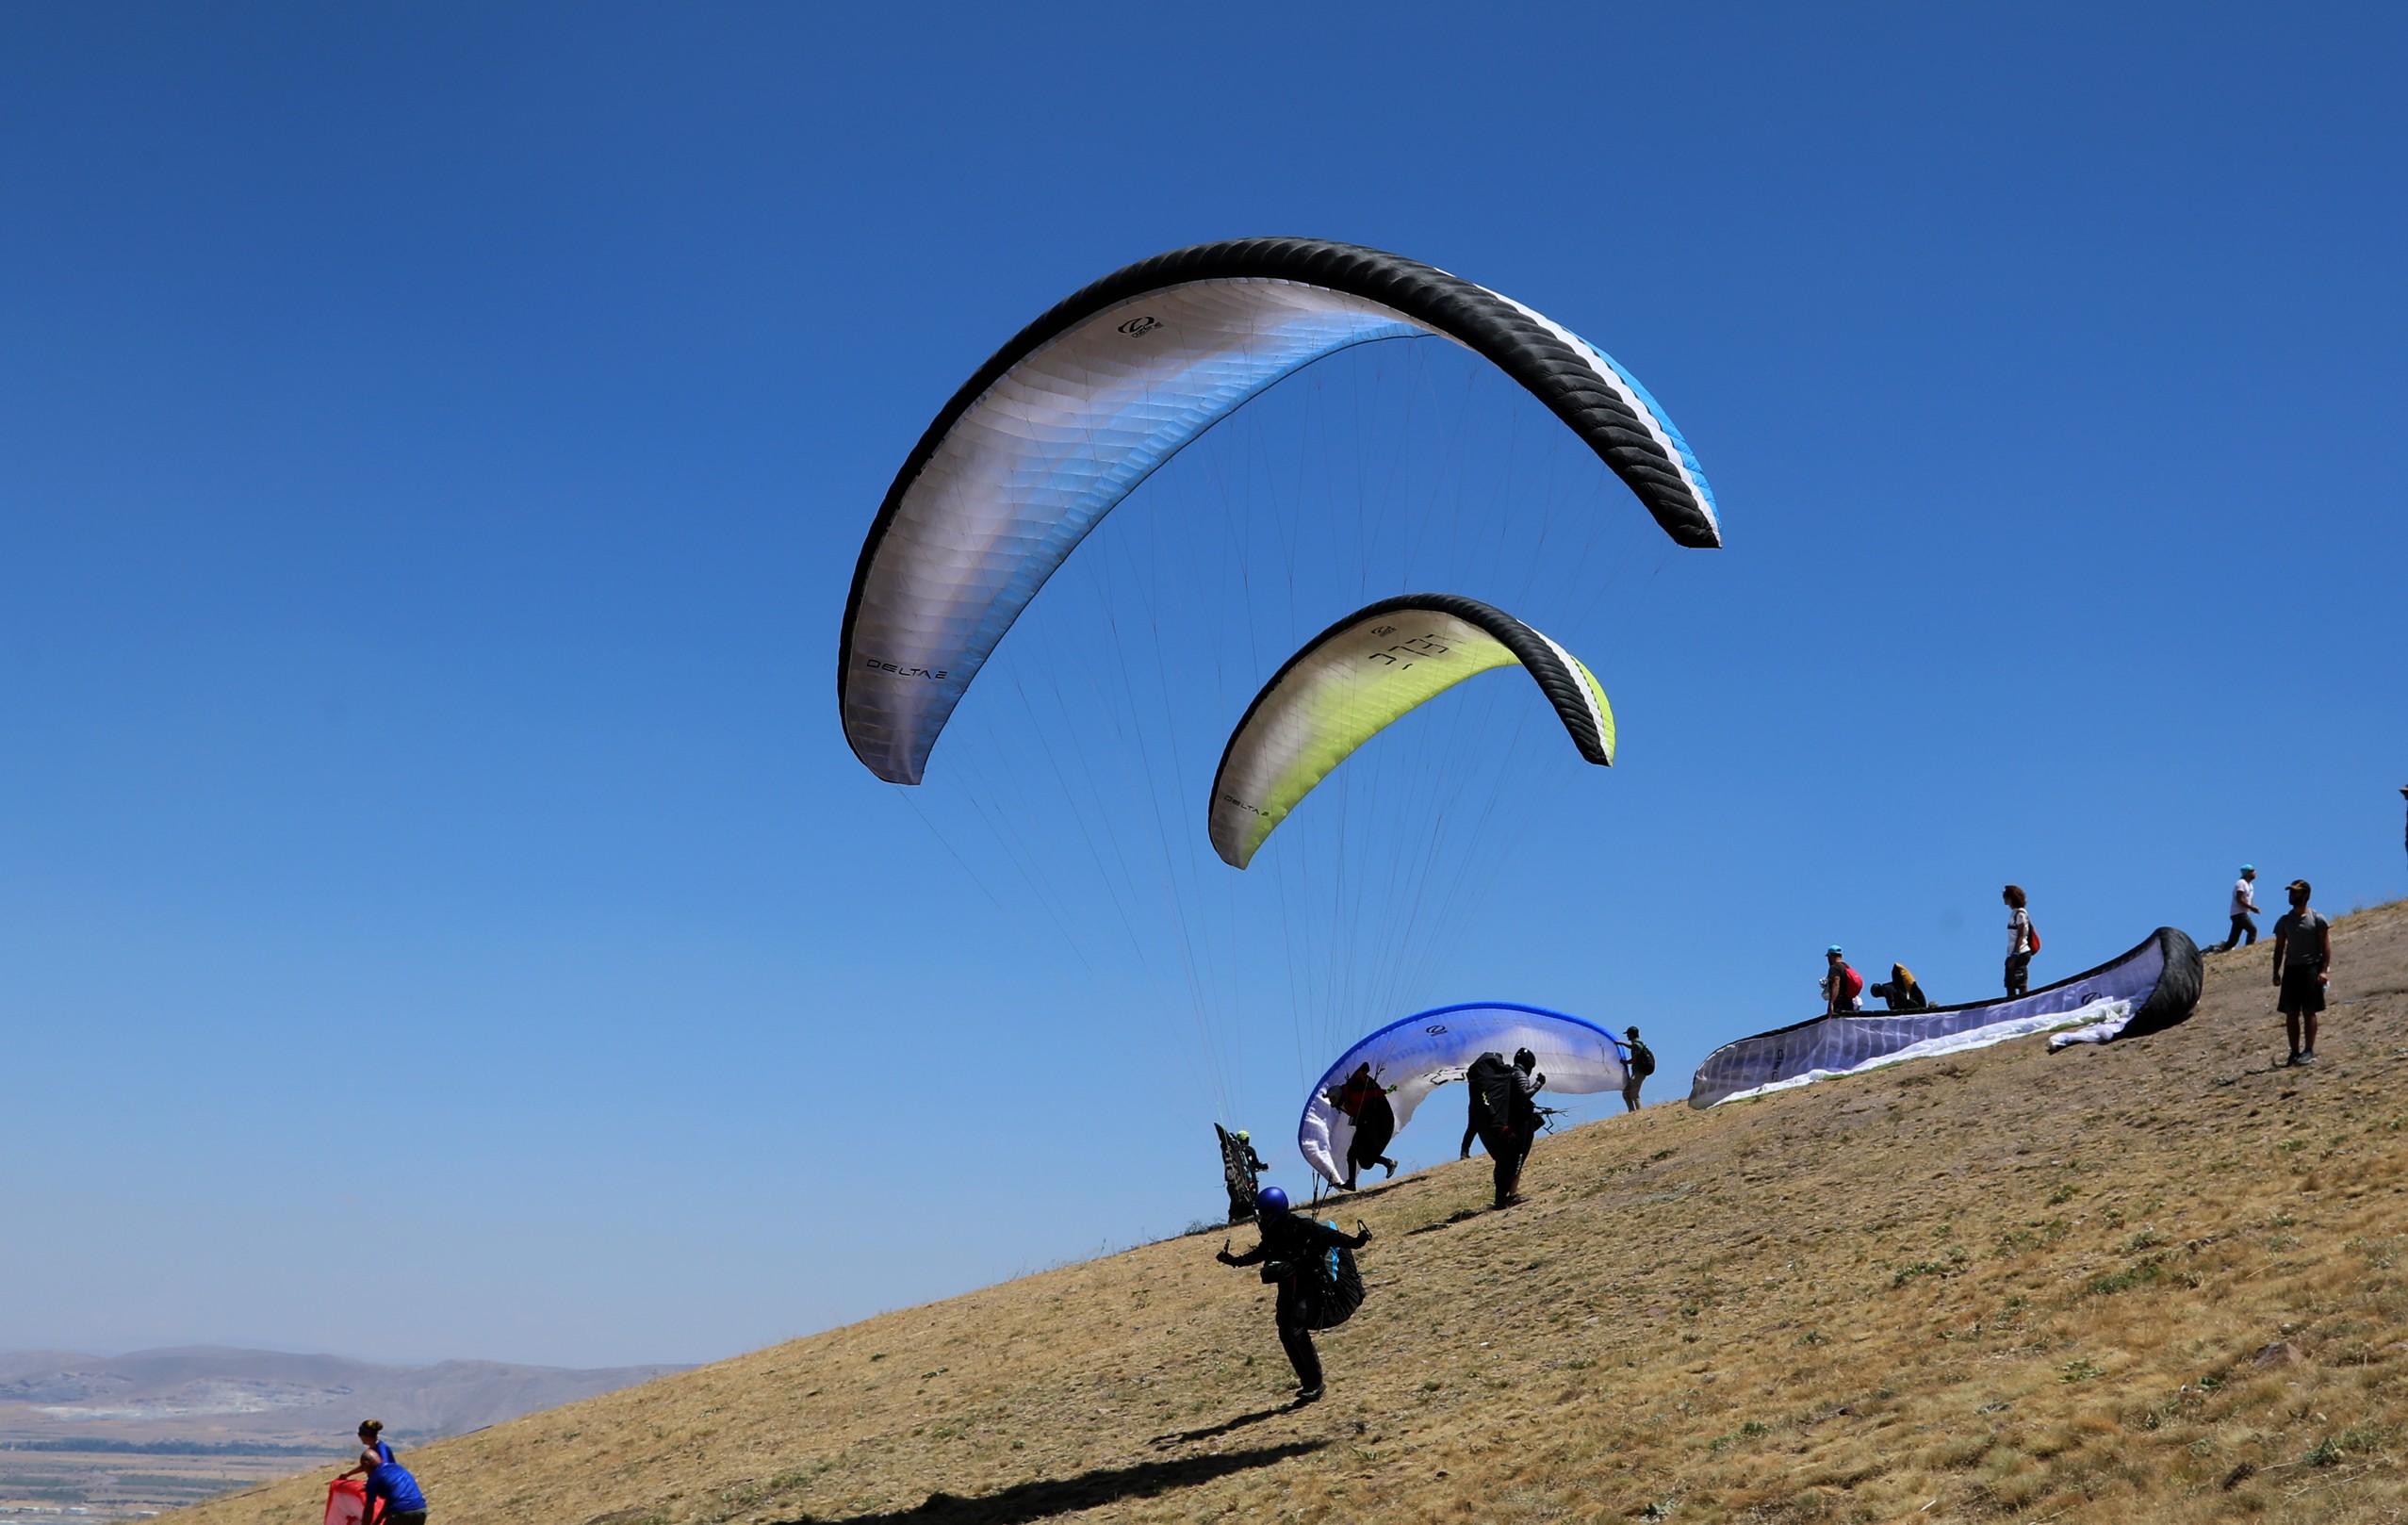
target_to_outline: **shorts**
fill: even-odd
[[[2277,1010],[2284,1014],[2311,1014],[2320,1012],[2326,1008],[2326,988],[2318,978],[2319,966],[2314,963],[2286,965],[2283,974]]]

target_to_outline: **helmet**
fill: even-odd
[[[1240,1141],[1250,1141],[1251,1134],[1249,1130],[1239,1129],[1235,1132],[1234,1137]]]
[[[1265,1218],[1284,1216],[1289,1209],[1288,1199],[1284,1189],[1274,1186],[1263,1188],[1257,1194],[1255,1199],[1258,1214]]]
[[[1826,949],[1826,956],[1843,956],[1843,950],[1840,944],[1831,944]]]
[[[1514,1057],[1514,1065],[1526,1069],[1534,1067],[1535,1057],[1532,1051],[1526,1046],[1516,1050]]]

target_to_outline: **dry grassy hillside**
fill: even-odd
[[[1312,1520],[2397,1520],[2408,1506],[2408,905],[2337,923],[2335,1007],[2314,1071],[2272,1069],[2282,1044],[2261,952],[2211,958],[2205,1004],[2187,1026],[2125,1045],[2047,1056],[2036,1040],[1699,1113],[1670,1105],[1548,1140],[1531,1164],[1526,1206],[1485,1214],[1485,1161],[1436,1171],[1341,1206],[1372,1223],[1371,1299],[1350,1325],[1324,1337],[1331,1399],[1293,1411],[1263,1287],[1211,1260],[1218,1238],[1169,1241],[828,1333],[413,1452],[442,1525],[832,1520],[1004,1522],[1050,1518]],[[324,1473],[178,1516],[221,1523],[315,1520]]]

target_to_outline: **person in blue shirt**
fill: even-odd
[[[390,1446],[381,1440],[382,1420],[363,1420],[357,1434],[363,1448],[359,1461],[337,1477],[363,1475],[369,1515],[379,1519],[379,1525],[425,1525],[428,1516],[428,1502],[412,1474],[399,1464]],[[375,1515],[380,1501],[384,1512],[380,1517]]]
[[[367,1419],[360,1424],[357,1435],[362,1447],[359,1461],[336,1476],[338,1480],[357,1476],[366,1476],[377,1467],[394,1460],[392,1449],[379,1438],[384,1426],[382,1420]]]

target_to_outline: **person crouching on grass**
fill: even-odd
[[[2314,1063],[2319,1014],[2326,1005],[2331,948],[2329,922],[2308,905],[2312,890],[2307,881],[2296,878],[2286,887],[2291,909],[2274,926],[2272,982],[2279,988],[2278,1009],[2285,1018],[2289,1052],[2286,1066]]]

